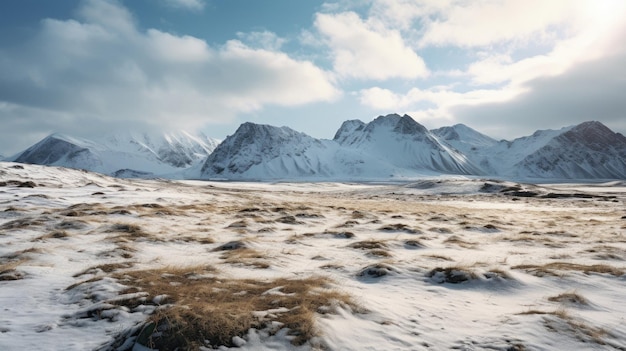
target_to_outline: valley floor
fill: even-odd
[[[80,171],[0,162],[0,350],[120,350],[173,349],[174,343],[186,343],[191,349],[227,348],[279,350],[303,349],[345,350],[626,350],[626,184],[533,186],[482,180],[426,180],[408,184],[267,183],[125,180]]]

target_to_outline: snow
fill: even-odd
[[[622,179],[626,177],[626,139],[597,122],[590,122],[557,130],[540,130],[530,136],[508,141],[497,141],[462,124],[429,131],[407,115],[390,114],[386,116],[380,116],[367,124],[358,120],[349,120],[343,123],[332,140],[318,140],[290,129],[246,123],[232,136],[227,138],[206,161],[202,168],[187,172],[183,178],[247,180],[376,181],[405,180],[444,175],[488,176],[520,181],[533,181],[537,179]]]
[[[379,117],[368,124],[358,121],[348,121],[344,123],[333,140],[318,140],[285,127],[277,127],[247,123],[243,124],[234,135],[227,138],[209,157],[196,178],[213,179],[219,178],[249,180],[307,179],[312,180],[387,180],[391,178],[413,178],[445,174],[481,174],[479,168],[471,164],[466,157],[449,147],[408,116],[389,115]]]
[[[221,144],[203,135],[184,132],[148,133],[127,132],[103,136],[98,140],[89,140],[58,134],[53,134],[22,153],[8,159],[19,162],[61,166],[98,172],[122,178],[146,178],[275,181],[398,181],[415,180],[426,177],[461,175],[471,177],[489,177],[528,182],[547,180],[610,180],[626,178],[626,137],[612,131],[598,122],[587,122],[557,130],[540,130],[529,136],[509,141],[497,141],[462,124],[437,129],[430,131],[407,115],[390,114],[380,116],[368,123],[357,120],[346,120],[336,133],[333,140],[316,139],[286,127],[277,127],[246,122]]]
[[[243,350],[309,350],[321,345],[330,350],[416,350],[449,349],[472,350],[574,350],[622,350],[626,344],[625,274],[585,272],[574,265],[589,267],[603,265],[625,271],[626,183],[620,182],[589,184],[525,184],[459,177],[433,178],[411,182],[383,183],[276,183],[139,180],[118,179],[84,171],[2,162],[0,166],[0,264],[17,263],[14,269],[23,279],[0,281],[0,350],[86,350],[109,344],[113,338],[145,321],[156,308],[151,303],[128,309],[114,302],[131,298],[145,298],[157,304],[168,303],[167,296],[125,291],[130,283],[117,281],[105,265],[118,264],[117,272],[152,268],[211,265],[219,278],[267,279],[324,276],[332,280],[336,289],[353,297],[364,311],[337,306],[332,313],[315,313],[319,336],[299,347],[291,345],[288,331],[275,323],[262,330],[250,329],[246,335],[234,335],[232,342]],[[265,256],[266,269],[225,262],[214,248],[241,239]],[[137,225],[151,236],[126,242],[123,250],[109,229],[115,222]],[[388,258],[351,245],[364,241],[381,241]],[[497,190],[515,186],[538,193],[536,197],[516,197]],[[575,293],[587,299],[587,304],[554,301],[562,293]],[[287,311],[282,305],[251,313],[266,318]],[[570,194],[585,193],[591,198],[541,198],[548,193]],[[300,223],[282,223],[276,219],[292,214]],[[382,274],[359,275],[367,267],[378,267]],[[277,297],[286,293],[276,286],[264,294]],[[246,218],[240,210],[252,207],[260,209]],[[201,244],[188,238],[212,238],[214,243]],[[128,338],[127,349],[146,350]],[[572,268],[549,268],[548,264],[569,264]],[[332,236],[333,232],[351,232],[353,236]],[[72,215],[71,211],[93,211],[88,215]],[[31,181],[35,187],[19,187],[18,183]],[[244,220],[246,226],[228,227],[232,223]],[[65,236],[50,235],[64,227]],[[542,274],[533,266],[544,266],[547,273]],[[419,247],[405,244],[411,240],[420,242]],[[9,225],[17,220],[31,225]],[[485,187],[486,182],[502,187]],[[394,225],[397,230],[381,230]]]
[[[218,142],[201,134],[194,135],[183,131],[162,133],[137,133],[128,131],[122,133],[106,135],[97,140],[91,140],[73,137],[57,133],[50,135],[28,149],[10,158],[10,160],[19,162],[60,166],[78,169],[83,169],[111,175],[137,177],[153,177],[178,172],[182,168],[190,167],[201,162],[214,150]]]

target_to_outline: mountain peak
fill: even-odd
[[[322,173],[321,162],[310,161],[315,158],[315,150],[325,149],[321,142],[303,133],[298,132],[288,127],[280,127],[246,122],[241,125],[233,135],[227,137],[206,160],[200,170],[200,177],[221,176],[226,175],[230,177],[239,178],[248,171],[257,174],[260,179],[271,177],[279,178],[290,175],[310,175]]]
[[[578,124],[562,135],[563,137],[573,142],[580,142],[594,149],[600,149],[609,146],[626,146],[626,137],[618,133],[613,132],[613,131],[600,122],[596,121],[588,121]]]
[[[363,130],[366,126],[366,124],[360,120],[348,120],[343,122],[341,126],[337,131],[333,139],[335,141],[341,144],[352,134],[359,131]]]
[[[382,126],[392,128],[393,131],[402,134],[421,134],[429,132],[425,127],[420,124],[407,114],[401,116],[395,113],[393,114],[389,114],[385,116],[380,116],[375,119],[367,125],[367,129],[372,130]]]
[[[463,124],[456,124],[452,126],[438,128],[431,131],[435,135],[449,143],[457,149],[469,152],[464,145],[470,148],[483,148],[492,146],[498,142],[496,140],[477,131]]]
[[[263,124],[258,124],[251,122],[246,122],[241,125],[231,137],[236,144],[255,141],[271,142],[289,139],[294,136],[302,134],[286,126],[279,127]]]

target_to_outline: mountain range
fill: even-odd
[[[399,180],[442,175],[488,176],[512,179],[576,179],[581,180],[604,179],[626,179],[626,137],[611,130],[599,122],[587,122],[557,130],[540,130],[531,135],[510,141],[502,140],[498,141],[462,124],[429,130],[407,115],[389,114],[365,123],[359,120],[349,120],[343,123],[332,140],[314,138],[286,127],[278,127],[247,122],[220,143],[203,135],[182,132],[155,134],[135,134],[113,135],[94,141],[53,134],[22,152],[4,161],[9,161],[78,168],[124,177],[161,177],[183,179],[284,180]]]
[[[58,166],[87,170],[122,177],[146,177],[165,176],[176,173],[202,162],[215,148],[220,141],[209,138],[202,134],[192,134],[182,131],[165,133],[137,133],[127,132],[105,136],[96,140],[78,138],[56,133],[48,136],[24,151],[5,160],[14,162]]]

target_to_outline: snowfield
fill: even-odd
[[[626,183],[618,182],[599,184],[551,184],[537,185],[461,178],[434,178],[404,183],[262,183],[116,179],[99,174],[60,168],[0,162],[0,350],[174,350],[172,339],[191,349],[297,350],[626,350]]]

